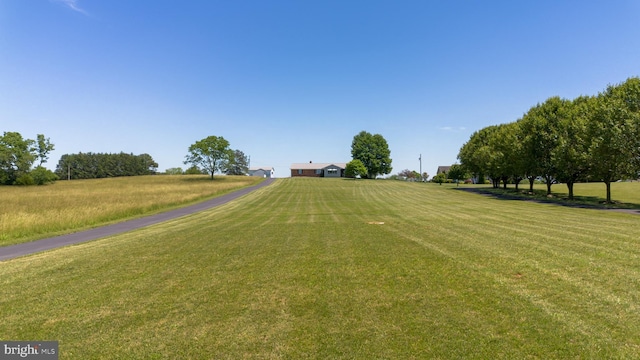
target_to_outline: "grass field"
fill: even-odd
[[[639,215],[492,198],[433,184],[332,179],[281,179],[269,186],[224,206],[131,233],[0,263],[0,339],[60,340],[60,359],[149,359],[330,358],[361,359],[384,358],[463,358],[496,359],[637,358],[640,351],[640,250],[638,235]]]
[[[261,178],[241,176],[217,176],[213,182],[208,176],[163,176],[158,175],[85,180],[59,181],[52,185],[23,187],[19,186],[0,186],[0,246],[24,242],[48,235],[60,234],[105,224],[121,220],[149,214],[222,194],[232,190],[257,183]]]

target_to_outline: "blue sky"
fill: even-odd
[[[363,130],[383,135],[389,143],[394,174],[404,169],[419,170],[421,153],[423,170],[434,176],[437,166],[454,164],[458,151],[474,131],[489,125],[515,121],[533,105],[555,95],[572,99],[580,95],[593,95],[640,72],[640,2],[636,1],[352,1],[323,1],[109,0],[5,0],[0,3],[0,131],[16,131],[33,140],[41,132],[57,146],[47,165],[53,170],[62,154],[82,152],[106,152],[149,153],[159,164],[159,170],[181,166],[190,144],[210,135],[223,136],[235,148],[250,156],[252,166],[274,166],[278,177],[289,176],[289,165],[296,162],[346,162],[351,160],[350,147],[353,136]]]

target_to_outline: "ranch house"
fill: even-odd
[[[345,167],[346,169],[346,163],[314,163],[310,161],[309,163],[295,163],[291,165],[291,177],[344,177]]]
[[[452,166],[440,166],[437,168],[437,172],[436,175],[442,173],[447,174],[449,171],[451,167]]]

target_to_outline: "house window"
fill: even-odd
[[[328,173],[331,175],[337,175],[338,171],[338,169],[332,168],[333,169],[328,169]]]
[[[302,169],[298,169],[298,171],[297,169],[298,175],[302,175],[303,174],[303,170]]]
[[[316,169],[315,173],[318,175],[321,175],[322,173],[322,169]]]

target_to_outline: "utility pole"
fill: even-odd
[[[420,167],[420,180],[422,183],[423,179],[422,167],[421,158],[421,153],[419,157]]]

